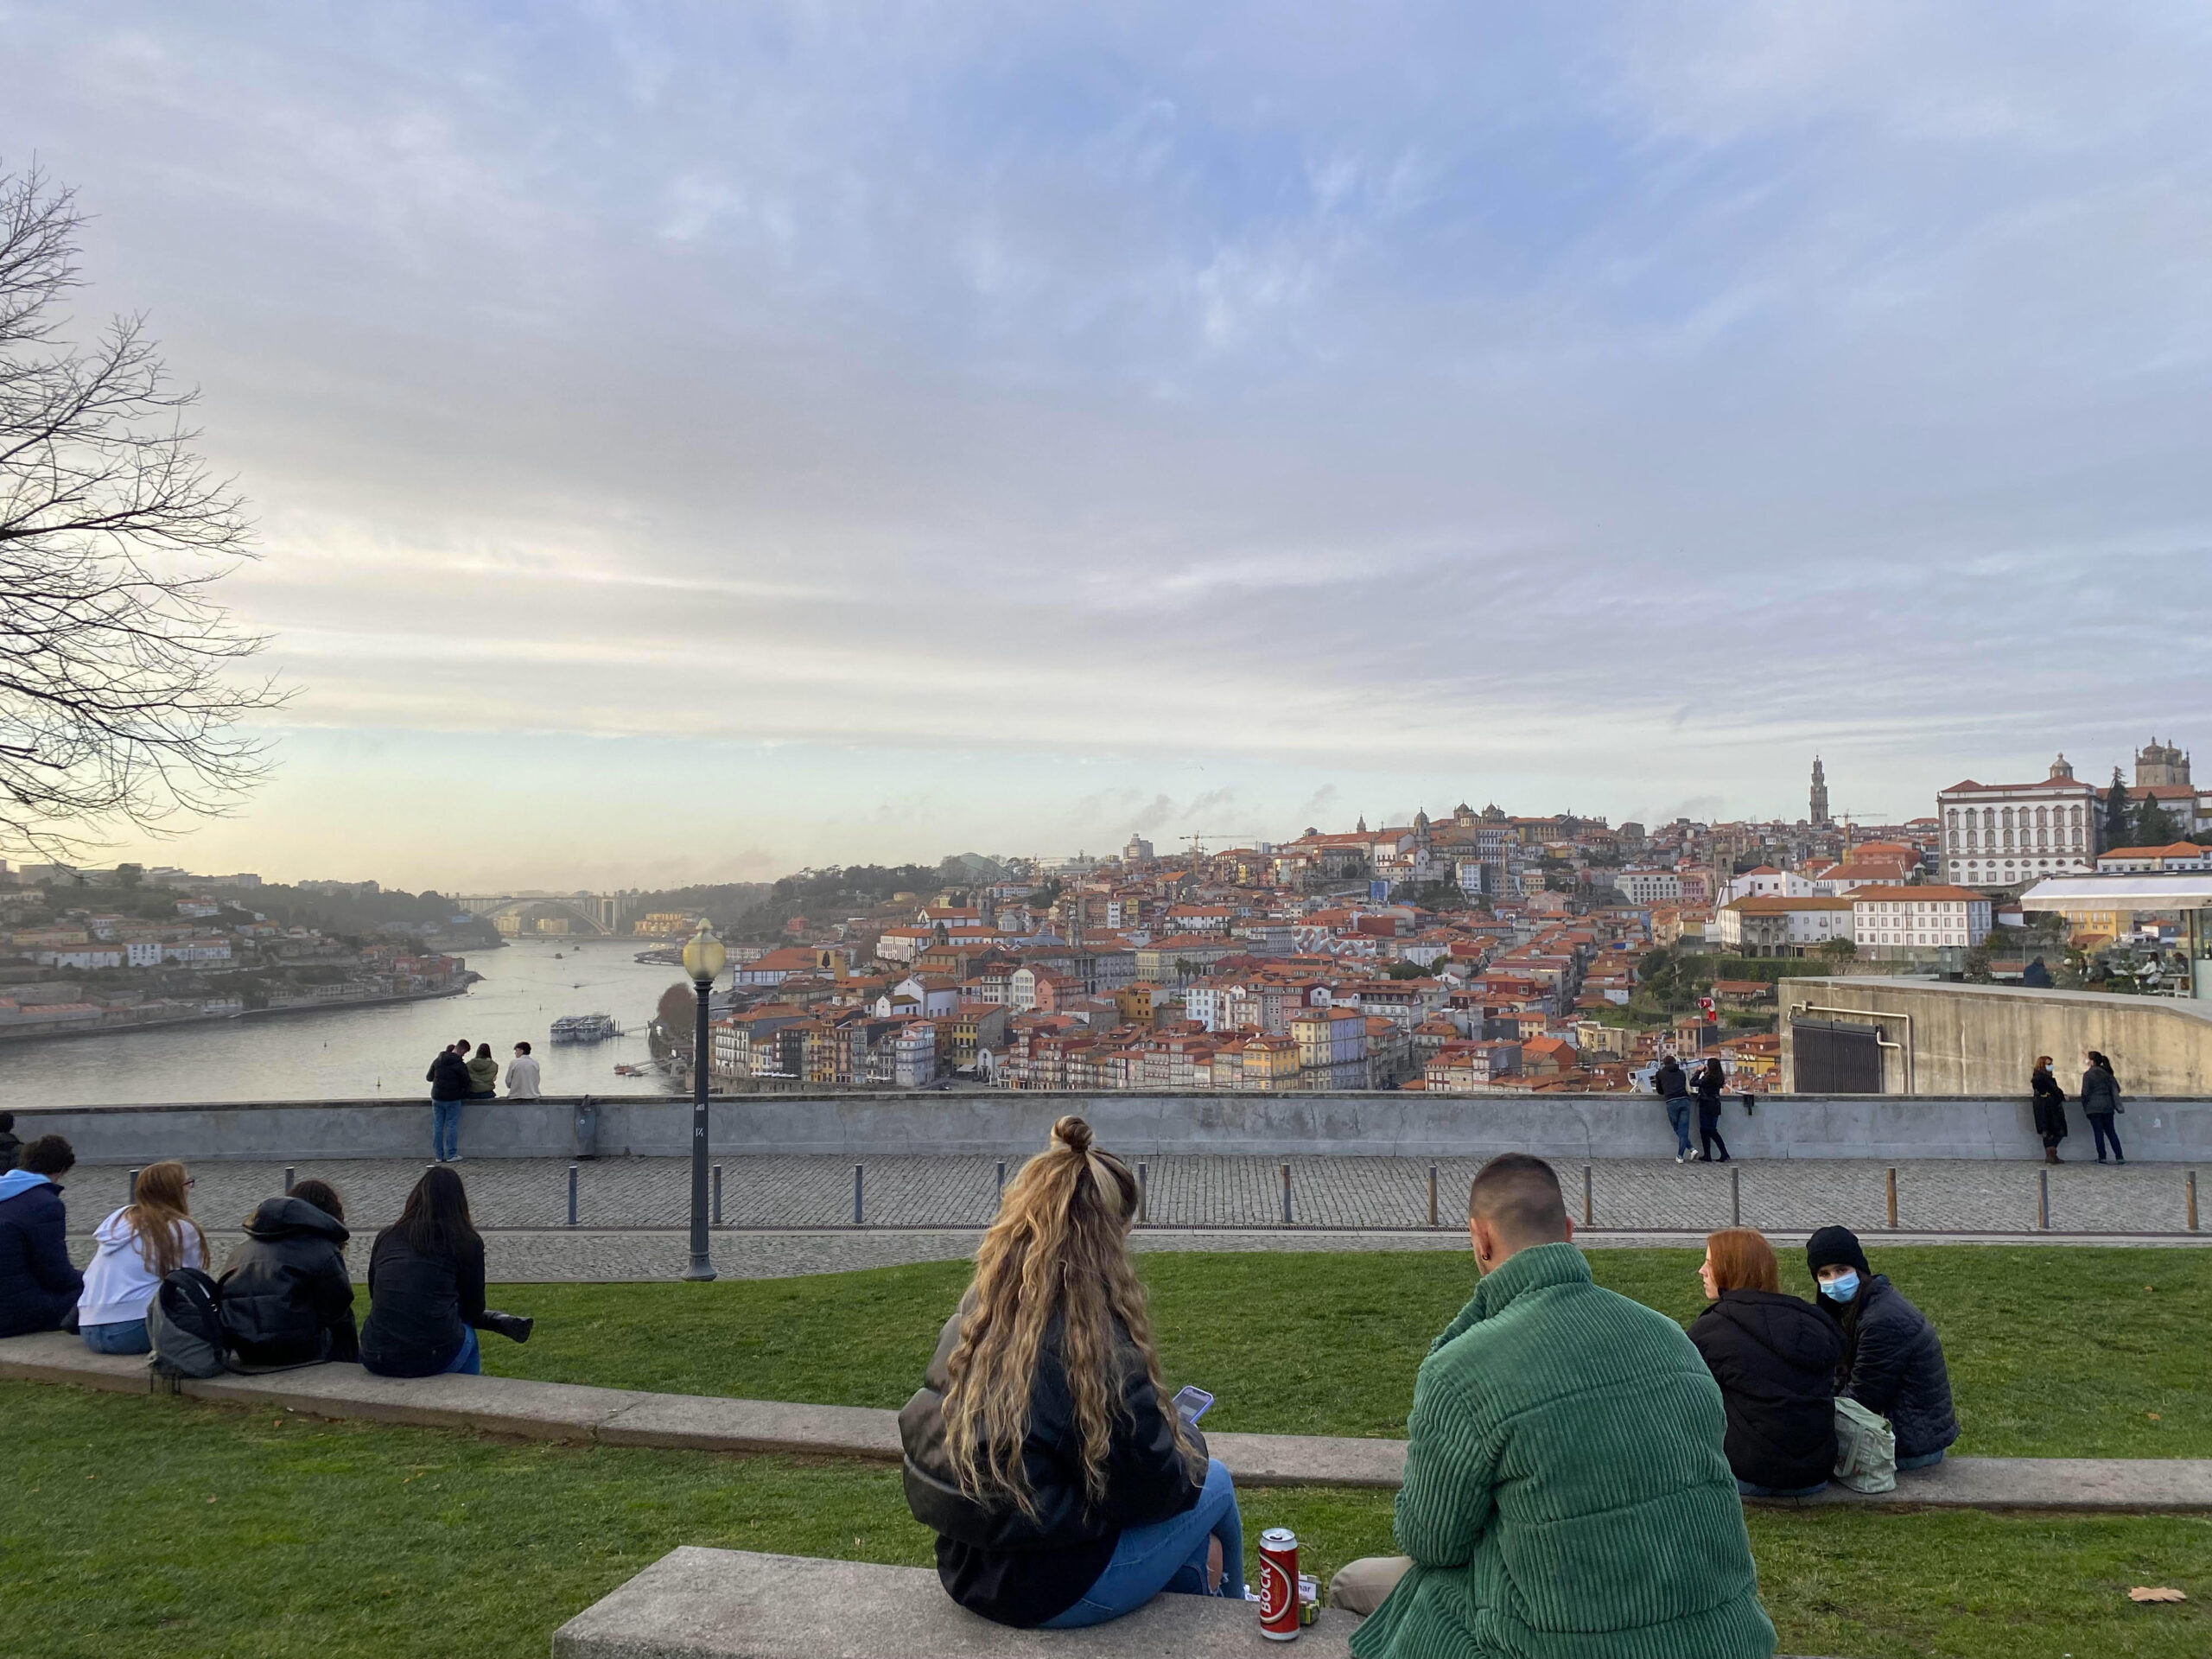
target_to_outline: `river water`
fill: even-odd
[[[653,1077],[618,1077],[614,1065],[647,1058],[646,1027],[665,988],[684,982],[680,968],[637,963],[638,940],[537,940],[467,954],[467,965],[484,977],[465,995],[365,1008],[327,1010],[0,1046],[0,1109],[92,1104],[324,1098],[427,1098],[424,1074],[435,1052],[465,1034],[473,1045],[487,1041],[504,1067],[517,1040],[531,1041],[547,1094],[645,1091],[665,1086]],[[548,1029],[556,1017],[608,1013],[626,1035],[596,1044],[550,1044]]]

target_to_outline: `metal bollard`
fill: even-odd
[[[854,1166],[854,1180],[853,1224],[857,1227],[863,1224],[863,1165],[857,1163]]]
[[[2191,1232],[2199,1231],[2196,1171],[2191,1170],[2186,1173],[2185,1185],[2187,1230]]]
[[[1740,1171],[1732,1168],[1731,1179],[1732,1226],[1740,1227],[1742,1224],[1740,1193]]]
[[[141,1169],[134,1166],[129,1172],[127,1205],[136,1205]]]
[[[1582,1173],[1582,1222],[1586,1228],[1593,1225],[1593,1187],[1592,1166],[1585,1164]]]
[[[1138,1202],[1137,1221],[1141,1225],[1148,1221],[1148,1164],[1141,1160],[1137,1164]]]
[[[1898,1224],[1897,1173],[1895,1166],[1889,1166],[1886,1172],[1885,1182],[1886,1194],[1886,1225],[1891,1230],[1897,1230]]]
[[[2050,1230],[2050,1192],[2047,1170],[2038,1171],[2038,1189],[2037,1211],[2037,1224],[2038,1230]]]
[[[567,1225],[573,1228],[578,1224],[579,1166],[572,1162],[568,1170],[567,1188]]]
[[[1002,1159],[996,1163],[996,1189],[999,1195],[1002,1198],[1006,1178],[1006,1162]],[[1140,1180],[1141,1185],[1141,1175]]]
[[[287,1166],[284,1169],[283,1192],[289,1195],[296,1183],[296,1166]]]
[[[717,1162],[712,1167],[711,1224],[718,1228],[723,1224],[722,1188],[723,1166]]]
[[[1282,1205],[1283,1224],[1287,1227],[1294,1224],[1293,1210],[1291,1166],[1287,1162],[1281,1165]]]
[[[1428,1203],[1427,1225],[1433,1229],[1439,1225],[1439,1177],[1438,1166],[1432,1161],[1428,1168]]]

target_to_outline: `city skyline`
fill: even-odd
[[[2198,306],[2212,252],[2181,235],[2212,140],[2197,116],[2211,46],[2178,6],[2106,17],[2024,8],[1999,41],[1967,14],[1750,8],[1712,20],[1399,7],[1363,16],[1134,10],[1112,17],[780,11],[655,21],[626,10],[210,15],[9,5],[0,162],[43,165],[87,208],[79,318],[145,310],[178,380],[203,387],[201,451],[253,504],[264,557],[225,586],[296,697],[271,726],[277,772],[237,814],[172,842],[126,838],[91,856],[435,887],[656,887],[950,851],[1103,852],[1126,838],[1400,821],[1469,800],[1649,822],[1799,817],[1816,752],[1839,817],[1913,818],[1961,778],[2037,778],[2062,749],[2090,783],[2201,704],[2212,490],[2199,461],[2212,365]]]

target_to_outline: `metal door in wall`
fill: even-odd
[[[1801,1094],[1879,1093],[1884,1091],[1882,1059],[1877,1027],[1867,1024],[1799,1018],[1792,1020],[1793,1090]]]

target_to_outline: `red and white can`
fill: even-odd
[[[1297,1638],[1300,1629],[1300,1574],[1298,1566],[1298,1541],[1293,1530],[1278,1528],[1263,1531],[1259,1544],[1260,1580],[1260,1622],[1262,1637],[1275,1641],[1289,1641]]]

